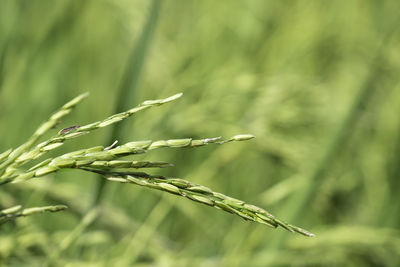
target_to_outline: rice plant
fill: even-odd
[[[2,183],[0,187],[0,266],[130,266],[400,266],[400,163],[400,93],[398,82],[400,66],[398,25],[400,1],[326,1],[183,1],[140,0],[126,1],[15,1],[0,1],[0,159]],[[184,99],[142,112],[133,118],[87,134],[82,125],[128,110],[142,100],[174,95],[176,88],[185,88]],[[31,135],[46,117],[69,100],[83,92],[81,88],[90,88],[90,99],[72,115],[73,106],[66,108],[30,140]],[[317,239],[270,227],[279,224],[278,218],[312,230]],[[258,137],[245,142],[219,143],[243,131]],[[247,203],[254,203],[275,215],[275,222],[261,213]],[[206,146],[194,147],[195,140],[206,140]],[[228,195],[245,201],[231,200]],[[187,146],[171,148],[176,144]]]
[[[89,94],[80,95],[64,105],[36,130],[29,140],[15,149],[10,149],[0,154],[0,185],[11,183],[17,183],[36,178],[65,169],[74,169],[101,174],[106,180],[139,185],[151,189],[159,190],[186,198],[195,202],[207,205],[238,216],[246,220],[260,223],[275,228],[279,226],[291,232],[295,232],[310,237],[315,235],[303,229],[284,222],[263,209],[217,192],[207,187],[179,178],[173,178],[136,171],[138,169],[159,168],[172,167],[171,163],[163,162],[122,160],[127,156],[146,153],[152,150],[163,148],[182,148],[186,147],[193,148],[212,144],[221,145],[232,142],[249,140],[255,137],[250,134],[239,134],[225,140],[220,137],[206,138],[197,140],[192,138],[151,141],[136,141],[116,146],[117,140],[109,147],[99,146],[81,149],[52,158],[48,158],[28,169],[24,165],[45,155],[49,152],[58,148],[69,140],[121,121],[143,110],[173,101],[181,97],[181,93],[164,99],[148,100],[131,109],[111,116],[103,120],[81,126],[75,125],[61,129],[56,135],[38,144],[37,141],[49,130],[59,123],[60,119],[70,113],[73,108]],[[11,207],[0,211],[0,224],[24,216],[46,211],[56,212],[67,208],[63,205],[29,208],[24,209],[20,206]]]

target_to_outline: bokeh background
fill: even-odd
[[[63,213],[35,215],[0,227],[0,266],[44,266],[51,259],[56,266],[400,266],[400,90],[399,86],[400,56],[400,1],[347,0],[325,1],[228,1],[94,0],[90,1],[52,0],[28,1],[0,0],[0,151],[18,146],[54,111],[76,95],[88,91],[90,95],[52,134],[64,127],[96,121],[148,99],[158,99],[183,91],[184,97],[175,102],[139,113],[116,128],[105,128],[70,142],[52,154],[57,155],[80,148],[109,144],[116,136],[120,143],[136,140],[230,136],[240,133],[253,133],[257,139],[246,142],[192,149],[167,149],[152,152],[138,158],[171,162],[176,166],[157,173],[184,178],[262,207],[278,217],[316,233],[316,238],[308,238],[244,221],[235,216],[164,193],[122,184],[107,184],[99,194],[99,177],[74,170],[62,172],[28,182],[0,187],[0,204],[3,209],[18,204],[28,207],[53,204],[66,204],[71,208]],[[101,212],[95,216],[89,209],[97,197]]]

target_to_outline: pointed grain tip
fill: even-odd
[[[163,100],[163,103],[165,103],[175,100],[179,98],[183,95],[183,93],[180,93],[176,94],[167,98]]]
[[[255,138],[255,136],[251,134],[240,134],[238,135],[234,135],[236,136],[232,137],[232,140],[239,141],[244,141],[249,140]]]
[[[80,94],[78,97],[82,99],[87,97],[91,94],[89,92],[85,92],[85,93]]]
[[[302,233],[303,234],[309,237],[315,237],[316,235],[303,229],[301,230],[303,230]]]

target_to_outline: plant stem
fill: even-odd
[[[122,77],[116,101],[114,113],[120,112],[127,109],[132,101],[133,101],[137,86],[139,82],[140,76],[144,67],[146,56],[148,52],[154,31],[156,27],[161,2],[158,0],[153,0],[148,19],[144,28],[127,62],[127,65],[124,73]],[[124,126],[120,124],[116,124],[112,129],[111,136],[107,143],[112,143],[116,140],[120,140],[124,137],[122,133]],[[100,178],[97,183],[97,188],[94,195],[93,206],[97,205],[101,199],[104,192],[105,180]]]
[[[299,223],[299,218],[303,218],[302,213],[310,203],[311,199],[315,194],[320,186],[331,164],[346,145],[346,142],[351,134],[353,133],[359,119],[377,88],[378,83],[384,74],[383,70],[384,62],[385,45],[391,38],[396,28],[397,23],[395,23],[385,35],[377,49],[370,65],[369,73],[354,99],[347,113],[344,117],[336,132],[332,137],[330,142],[316,167],[311,172],[307,177],[306,182],[301,191],[296,193],[289,201],[282,215],[290,221],[295,223]],[[278,233],[273,239],[268,242],[269,249],[279,249],[283,244],[287,237],[284,233]]]

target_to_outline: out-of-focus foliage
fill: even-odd
[[[122,97],[132,106],[146,99],[157,99],[183,91],[185,96],[176,103],[141,113],[125,122],[119,138],[120,143],[136,140],[226,136],[247,132],[257,135],[253,142],[190,150],[165,150],[147,154],[145,159],[172,162],[176,167],[161,171],[170,176],[181,177],[262,206],[276,215],[317,234],[315,238],[307,238],[249,223],[223,213],[157,192],[121,184],[106,184],[99,209],[88,213],[98,186],[98,176],[67,171],[21,184],[10,184],[0,188],[0,209],[16,205],[33,206],[65,204],[71,208],[63,213],[35,215],[0,227],[0,266],[41,266],[46,263],[62,266],[127,266],[131,265],[194,266],[398,266],[400,257],[400,90],[399,86],[400,60],[400,2],[363,0],[314,1],[143,1],[72,1],[27,1],[1,0],[0,7],[0,152],[25,141],[40,123],[52,112],[79,93],[90,91],[91,96],[52,133],[69,126],[99,120],[113,113]],[[69,143],[54,155],[75,149],[109,144],[110,129],[104,129]]]

